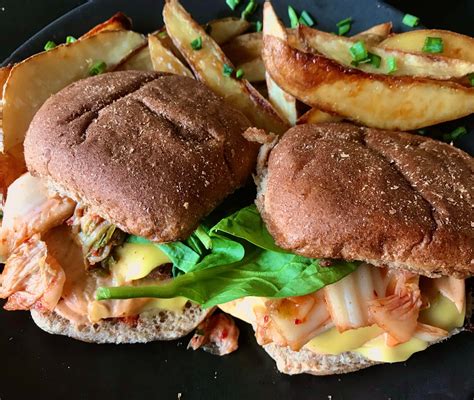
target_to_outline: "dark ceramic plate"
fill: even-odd
[[[68,338],[49,335],[37,328],[27,312],[5,312],[0,312],[0,399],[122,399],[177,399],[180,392],[183,399],[372,399],[472,399],[474,394],[474,376],[472,365],[474,358],[474,337],[463,333],[446,342],[414,355],[405,363],[377,366],[348,375],[323,377],[281,375],[276,369],[274,362],[255,342],[251,328],[241,323],[240,349],[232,355],[221,358],[199,351],[195,352],[186,350],[187,339],[175,342],[152,343],[145,345],[100,345],[81,343]],[[123,11],[133,18],[136,31],[150,32],[163,24],[161,14],[163,2],[158,0],[103,0],[89,2],[62,17],[33,37],[15,52],[6,62],[18,61],[40,50],[47,40],[63,41],[66,35],[78,35],[117,12]],[[333,31],[337,21],[351,15],[355,21],[353,32],[358,31],[380,22],[393,21],[396,31],[405,30],[401,23],[402,13],[383,3],[373,0],[292,0],[294,8],[309,10],[317,19],[319,29]],[[224,0],[190,0],[183,3],[201,22],[231,14]],[[473,154],[474,138],[472,133],[456,144]],[[274,2],[280,16],[286,16],[286,0]],[[445,131],[461,123],[457,122],[441,128]],[[472,129],[472,120],[464,122]]]

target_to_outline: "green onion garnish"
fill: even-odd
[[[352,55],[353,61],[357,62],[361,62],[364,60],[368,59],[368,52],[366,48],[365,43],[362,41],[358,41],[351,47],[350,47],[349,51]]]
[[[66,43],[69,44],[77,41],[77,39],[75,37],[71,36],[67,36],[66,39]]]
[[[293,28],[294,28],[298,27],[299,23],[299,19],[297,14],[295,10],[292,6],[288,6],[288,13],[290,21],[290,27]]]
[[[252,15],[256,10],[258,6],[258,3],[255,2],[255,0],[250,0],[245,8],[242,12],[241,15],[241,19],[246,19]]]
[[[467,77],[470,83],[470,85],[474,87],[474,73],[471,73],[470,75],[469,73]]]
[[[410,27],[415,27],[419,24],[420,20],[419,18],[410,14],[405,14],[402,21],[403,24]]]
[[[380,68],[382,58],[380,56],[369,52],[368,54],[370,61],[368,62],[376,68]]]
[[[224,64],[223,69],[223,75],[229,77],[231,76],[234,70],[232,67],[227,64]]]
[[[240,0],[226,0],[226,4],[233,10],[235,10],[235,9],[240,2]]]
[[[158,33],[158,37],[162,39],[166,38],[168,35],[167,36],[167,31],[163,31]]]
[[[56,47],[57,46],[55,42],[53,41],[48,41],[44,46],[44,50],[47,51],[48,51]]]
[[[442,53],[444,49],[443,40],[442,38],[436,37],[426,37],[422,51],[428,53]]]
[[[349,17],[345,19],[340,21],[336,24],[338,28],[338,35],[342,36],[346,34],[350,31],[352,22],[352,17]]]
[[[263,27],[263,25],[261,21],[256,21],[255,26],[255,31],[257,32],[261,32]]]
[[[452,142],[468,133],[466,127],[462,126],[461,126],[457,128],[450,133],[446,134],[443,135],[443,140],[447,142]]]
[[[237,79],[241,79],[244,75],[244,70],[240,68],[240,70],[239,68],[236,72],[236,77]]]
[[[190,43],[191,46],[193,50],[198,50],[202,49],[202,38],[203,37],[199,36]]]
[[[390,74],[396,72],[398,69],[397,63],[397,59],[393,56],[391,56],[386,59],[386,60],[388,68],[388,74]]]
[[[309,14],[306,10],[303,10],[301,14],[299,19],[299,23],[310,27],[314,25],[315,24],[314,20]]]
[[[98,75],[104,73],[107,67],[107,64],[103,61],[98,61],[93,64],[92,65],[89,70],[89,75],[91,76]]]

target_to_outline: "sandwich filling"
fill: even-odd
[[[194,267],[187,266],[188,270],[171,281],[152,286],[101,288],[97,291],[98,299],[155,297],[160,298],[184,296],[206,307],[218,305],[222,310],[253,325],[258,342],[262,345],[272,343],[297,351],[304,348],[319,354],[339,354],[353,350],[371,360],[388,362],[403,361],[415,352],[423,350],[430,344],[446,338],[455,330],[463,326],[466,312],[465,280],[450,277],[430,278],[405,271],[358,262],[310,259],[290,253],[276,246],[255,206],[249,206],[223,219],[206,231],[213,251],[206,253]],[[232,254],[238,261],[231,263],[215,263],[215,256],[219,240],[223,241],[218,249],[222,257]],[[173,260],[174,267],[180,268],[185,252],[191,250],[181,242],[182,257]],[[244,254],[238,254],[239,245]]]

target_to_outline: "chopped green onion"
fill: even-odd
[[[167,31],[163,31],[158,33],[158,37],[162,39],[166,38],[168,35],[167,36]]]
[[[368,54],[370,61],[368,62],[376,68],[380,68],[382,58],[380,56],[369,52]]]
[[[410,14],[405,14],[402,21],[403,24],[410,27],[415,27],[419,24],[420,20],[419,18]]]
[[[77,41],[77,39],[75,37],[71,36],[67,36],[66,39],[66,43],[69,44]]]
[[[299,19],[299,23],[310,27],[314,25],[315,24],[314,20],[309,14],[306,10],[303,10],[301,14]]]
[[[240,2],[240,0],[226,0],[226,4],[233,10],[235,10],[235,9]]]
[[[391,56],[386,59],[386,60],[388,68],[388,74],[390,74],[396,72],[398,69],[397,63],[397,59],[393,56]]]
[[[353,61],[358,62],[368,59],[368,52],[367,50],[364,42],[359,40],[351,47],[350,47],[349,51],[352,55]]]
[[[46,51],[48,51],[56,47],[57,46],[55,42],[53,41],[49,41],[45,44],[44,49]]]
[[[89,75],[91,76],[98,75],[104,73],[107,67],[107,64],[103,61],[98,61],[93,64],[92,65],[89,70]]]
[[[241,79],[244,75],[244,70],[240,68],[240,70],[239,68],[236,72],[236,77],[237,79]]]
[[[294,28],[298,27],[299,23],[299,19],[297,14],[295,10],[292,6],[288,6],[288,13],[290,21],[290,27],[293,28]]]
[[[350,31],[352,22],[352,17],[349,17],[345,19],[338,22],[336,25],[338,28],[338,35],[342,36],[346,34]]]
[[[443,140],[445,140],[447,142],[452,142],[457,139],[467,134],[468,133],[466,127],[462,126],[461,126],[457,128],[450,133],[446,134],[443,135]]]
[[[472,73],[467,76],[467,77],[469,81],[471,86],[474,86],[474,73]]]
[[[190,43],[191,46],[193,50],[198,50],[202,49],[202,38],[203,37],[199,36]]]
[[[257,32],[261,32],[263,27],[263,25],[261,21],[256,21],[255,26],[255,31]]]
[[[232,67],[227,64],[224,64],[223,69],[223,75],[226,76],[230,77],[232,74],[234,70]]]
[[[341,26],[349,24],[352,24],[352,17],[348,17],[348,18],[342,20],[336,23],[336,26],[340,27]]]
[[[426,37],[422,51],[428,53],[442,53],[444,49],[443,40],[442,38],[436,37]]]
[[[255,2],[255,0],[250,0],[245,8],[242,12],[241,15],[241,19],[246,19],[252,15],[256,10],[258,6],[258,3]]]

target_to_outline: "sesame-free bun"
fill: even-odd
[[[242,134],[251,124],[244,115],[231,107],[201,83],[190,78],[174,75],[151,72],[125,71],[104,74],[75,82],[48,99],[36,114],[28,130],[24,146],[27,165],[31,173],[45,179],[51,188],[89,206],[91,211],[114,223],[126,232],[160,242],[181,240],[189,236],[202,218],[214,209],[224,198],[246,182],[254,167],[258,147],[243,138]]]
[[[310,258],[330,258],[365,261],[372,264],[405,269],[431,277],[446,275],[465,278],[474,274],[474,162],[472,157],[451,145],[413,134],[370,129],[346,123],[326,123],[311,125],[300,125],[289,130],[271,152],[266,169],[260,178],[261,186],[257,203],[264,220],[276,243],[283,248]]]

